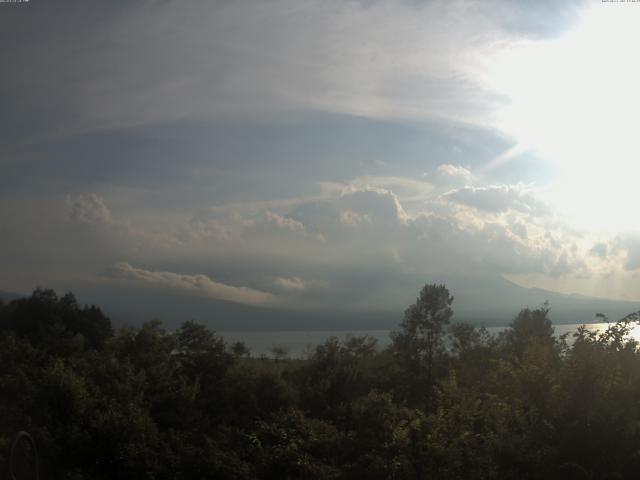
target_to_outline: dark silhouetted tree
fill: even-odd
[[[534,310],[528,308],[522,309],[512,322],[509,329],[504,332],[504,337],[508,346],[516,356],[522,357],[527,347],[531,342],[535,342],[549,346],[555,344],[554,331],[551,320],[548,317],[550,309],[547,302],[543,306]]]
[[[436,358],[443,350],[443,339],[445,328],[450,322],[453,315],[452,305],[453,299],[445,285],[428,284],[423,287],[415,303],[405,311],[404,319],[401,325],[402,331],[392,333],[393,347],[402,365],[412,378],[409,384],[414,386],[409,394],[411,400],[416,400],[417,396],[425,395],[429,399],[433,385],[434,362]]]

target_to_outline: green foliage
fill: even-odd
[[[522,309],[511,324],[511,328],[503,332],[502,338],[510,352],[518,357],[522,356],[531,342],[552,346],[555,344],[554,331],[551,321],[548,317],[550,310],[546,304],[539,309],[531,310],[528,308]]]
[[[599,333],[579,328],[573,336],[555,337],[548,307],[522,310],[502,335],[493,336],[471,324],[452,323],[452,297],[443,285],[425,285],[415,304],[409,307],[389,349],[379,351],[372,337],[329,338],[301,361],[275,351],[275,358],[252,358],[244,343],[228,346],[223,338],[196,322],[186,322],[176,331],[167,331],[158,320],[114,331],[109,321],[97,307],[81,307],[71,293],[59,298],[53,291],[38,289],[28,298],[0,305],[0,462],[6,463],[12,432],[24,429],[33,433],[44,455],[43,469],[47,478],[76,479],[316,479],[473,479],[636,478],[640,469],[640,350],[629,334],[640,317],[634,313]]]
[[[453,299],[445,285],[424,285],[415,304],[411,305],[405,312],[404,320],[401,324],[401,331],[392,333],[393,347],[405,375],[404,382],[406,389],[405,397],[412,404],[430,406],[434,379],[439,372],[434,372],[437,362],[437,357],[444,353],[444,345],[443,341],[445,330],[453,315],[452,305]]]
[[[272,479],[296,479],[317,478],[328,479],[339,478],[340,470],[333,465],[333,458],[339,450],[344,440],[332,425],[322,420],[307,418],[301,411],[293,409],[282,411],[268,419],[257,422],[257,429],[253,438],[259,450],[259,478]]]
[[[315,351],[309,359],[296,371],[292,373],[291,377],[298,390],[300,398],[300,403],[308,412],[323,418],[329,418],[336,421],[345,417],[351,401],[355,398],[365,394],[377,385],[381,380],[373,367],[375,359],[375,339],[368,337],[354,337],[342,342],[334,337],[328,339],[324,344],[317,346]]]
[[[80,308],[73,294],[69,293],[59,298],[52,290],[36,289],[30,297],[13,301],[3,308],[3,313],[0,317],[0,331],[10,331],[44,348],[63,354],[68,354],[74,350],[103,347],[105,342],[113,333],[110,321],[97,307],[93,306]]]

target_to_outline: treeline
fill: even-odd
[[[521,310],[506,331],[494,336],[470,324],[452,323],[452,298],[444,286],[427,285],[407,310],[389,348],[378,350],[372,337],[329,339],[303,360],[252,358],[242,343],[230,345],[203,325],[188,321],[175,331],[166,331],[157,320],[136,328],[115,329],[98,307],[81,307],[71,293],[59,298],[52,290],[37,290],[29,297],[0,305],[0,459],[4,466],[13,434],[21,429],[32,433],[42,455],[42,478],[79,479],[558,479],[637,478],[640,473],[640,354],[637,342],[628,336],[637,316],[631,315],[598,334],[580,327],[571,338],[554,336],[547,307]]]

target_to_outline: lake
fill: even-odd
[[[392,330],[363,330],[343,331],[222,331],[218,332],[229,343],[242,340],[250,350],[252,356],[257,357],[264,355],[270,356],[272,347],[283,347],[287,350],[290,357],[298,358],[303,357],[315,347],[333,336],[343,339],[349,336],[359,336],[368,335],[377,339],[378,348],[385,348],[390,342],[390,334]],[[554,325],[555,333],[558,337],[565,333],[571,333],[576,331],[580,324],[566,324],[562,325]],[[608,323],[591,323],[586,325],[589,330],[602,331],[607,327]],[[487,327],[487,331],[492,334],[496,334],[509,327]],[[640,327],[636,325],[631,335],[640,341]]]

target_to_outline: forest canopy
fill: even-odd
[[[344,479],[635,478],[640,472],[640,354],[638,342],[628,335],[639,316],[632,314],[597,333],[580,326],[573,335],[555,336],[549,306],[518,311],[509,327],[496,336],[473,324],[455,322],[452,296],[444,285],[426,285],[407,309],[389,347],[379,350],[373,337],[330,338],[301,359],[291,359],[274,351],[274,358],[254,358],[242,342],[230,343],[203,325],[190,320],[174,331],[166,330],[159,321],[114,329],[108,317],[96,306],[82,306],[71,293],[60,297],[50,290],[36,289],[31,296],[0,304],[0,462],[8,466],[9,447],[16,431],[29,431],[41,454],[41,477],[67,479],[254,479]]]

